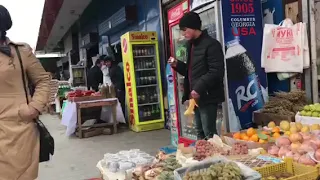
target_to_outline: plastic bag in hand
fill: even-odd
[[[190,99],[189,101],[189,105],[187,109],[184,114],[184,115],[188,116],[194,114],[194,110],[195,106],[199,107],[198,106],[195,100],[196,99]]]

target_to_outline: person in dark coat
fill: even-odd
[[[99,85],[103,83],[103,74],[101,70],[102,63],[101,59],[97,59],[97,61],[95,63],[94,67],[91,68],[88,73],[88,79],[87,77],[88,83],[88,88],[93,90],[97,92],[99,91]]]
[[[104,59],[106,65],[109,69],[109,74],[111,81],[115,88],[116,92],[116,96],[120,102],[123,113],[125,116],[125,90],[124,75],[123,71],[119,65],[110,57],[106,56]]]
[[[179,24],[182,34],[188,42],[187,47],[188,55],[186,63],[175,59],[176,58],[171,57],[168,62],[174,70],[185,77],[184,82],[184,95],[182,99],[182,103],[192,98],[196,100],[198,106],[195,110],[195,115],[194,120],[198,139],[212,138],[214,134],[217,134],[216,125],[217,110],[218,104],[225,100],[224,93],[224,56],[222,46],[219,42],[208,35],[206,31],[201,31],[201,20],[198,14],[194,12],[189,12],[184,15],[180,21]]]

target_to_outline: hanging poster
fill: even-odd
[[[255,0],[222,0],[222,11],[224,35],[226,52],[225,56],[226,60],[228,86],[229,100],[229,122],[231,131],[236,131],[240,124],[243,129],[248,128],[253,126],[252,115],[253,112],[262,108],[267,97],[267,86],[266,75],[264,71],[261,67],[261,54],[263,27],[261,5],[261,1]]]
[[[169,107],[169,123],[171,134],[171,144],[176,147],[178,146],[178,137],[177,120],[176,105],[175,101],[174,88],[174,80],[172,72],[171,67],[168,63],[166,67],[167,82],[168,86],[167,87],[168,103]]]

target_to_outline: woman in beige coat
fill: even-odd
[[[0,5],[0,92],[0,180],[35,180],[38,175],[39,153],[39,142],[38,131],[33,119],[37,117],[47,103],[50,90],[49,85],[50,76],[44,69],[33,53],[31,48],[27,44],[11,42],[6,36],[6,31],[11,28],[12,23],[9,13],[6,8]],[[24,91],[20,65],[18,57],[14,47],[17,46],[21,54],[24,71],[28,78],[35,87],[35,91],[32,99],[29,94],[30,101],[27,105]]]

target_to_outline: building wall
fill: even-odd
[[[73,49],[72,44],[72,33],[68,32],[63,40],[64,46],[64,53],[68,53],[69,52]]]
[[[91,4],[87,7],[80,19],[81,35],[83,36],[90,32],[96,32],[99,24],[107,19],[115,13],[121,8],[126,5],[136,5],[138,12],[138,21],[135,23],[109,36],[109,43],[105,38],[103,42],[101,37],[100,39],[99,48],[103,53],[103,50],[108,43],[112,44],[117,42],[120,40],[120,36],[129,31],[155,31],[158,33],[160,58],[161,69],[163,82],[166,83],[165,78],[164,68],[166,60],[164,58],[163,45],[163,41],[161,23],[160,16],[161,14],[159,4],[159,0],[117,0],[113,1],[105,0],[93,0]],[[166,88],[166,86],[164,83],[163,87]]]

